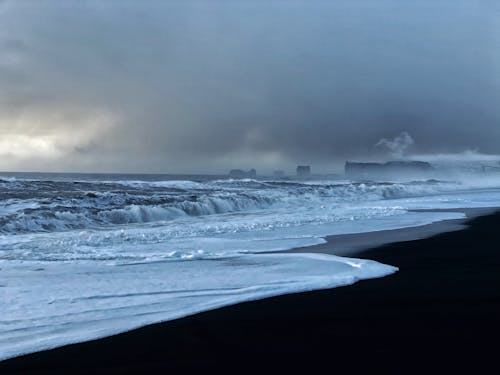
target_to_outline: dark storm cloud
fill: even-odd
[[[381,156],[385,150],[374,146],[382,138],[391,139],[406,131],[413,137],[412,152],[458,152],[471,148],[487,153],[499,153],[500,115],[497,104],[500,98],[500,46],[499,7],[492,1],[441,1],[418,2],[394,1],[282,2],[127,2],[123,1],[49,2],[0,1],[0,129],[4,142],[0,141],[1,169],[70,169],[174,172],[207,171],[216,172],[239,166],[273,170],[305,162],[330,171],[348,158],[358,159]],[[7,149],[14,143],[25,151]]]

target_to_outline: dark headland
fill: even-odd
[[[471,371],[470,373],[498,373],[500,366],[498,351],[500,339],[500,213],[473,218],[465,230],[437,234],[430,238],[394,243],[357,253],[357,257],[371,259],[399,267],[400,271],[388,277],[360,282],[352,286],[320,291],[288,295],[231,306],[166,323],[156,324],[115,336],[15,358],[0,363],[0,374],[146,374],[181,373],[237,373],[253,371],[285,373],[363,373],[380,370],[386,373],[443,373]]]

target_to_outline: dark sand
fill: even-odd
[[[342,256],[352,256],[356,258],[357,254],[371,248],[380,247],[391,243],[402,242],[427,238],[441,233],[462,230],[466,227],[466,222],[474,218],[494,213],[500,210],[500,208],[491,208],[471,208],[449,209],[415,210],[413,212],[457,212],[465,214],[466,218],[460,219],[446,220],[425,225],[391,230],[387,230],[350,234],[334,235],[326,237],[327,243],[316,245],[305,248],[299,248],[283,251],[293,253],[314,252],[332,254]],[[278,253],[281,251],[272,251],[268,253]]]
[[[430,238],[390,244],[356,254],[357,257],[372,259],[399,267],[401,271],[383,278],[363,281],[348,287],[282,296],[232,306],[165,323],[153,325],[104,339],[69,346],[0,362],[0,374],[88,374],[207,373],[275,372],[280,373],[363,373],[381,370],[387,373],[500,373],[500,367],[500,246],[500,213],[474,218],[466,230],[439,234]]]

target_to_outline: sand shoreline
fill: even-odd
[[[322,244],[298,248],[282,251],[273,251],[264,253],[302,253],[306,252],[321,253],[350,257],[355,257],[366,250],[398,242],[403,242],[424,239],[438,234],[462,230],[467,227],[467,222],[477,217],[491,214],[500,210],[500,207],[486,208],[459,208],[451,209],[411,210],[415,212],[454,212],[463,213],[466,217],[462,219],[457,219],[445,220],[420,226],[368,232],[349,234],[334,235],[325,237],[326,242]]]
[[[496,347],[494,343],[500,332],[500,253],[497,249],[500,213],[467,213],[472,219],[462,231],[442,233],[428,238],[394,243],[361,251],[355,256],[374,260],[400,267],[400,272],[383,278],[363,281],[347,287],[287,295],[225,307],[173,321],[152,325],[114,336],[10,359],[0,363],[0,374],[117,373],[153,373],[167,371],[204,371],[208,369],[229,372],[246,363],[246,368],[273,368],[290,371],[302,368],[320,368],[334,361],[336,367],[352,368],[353,364],[359,372],[377,367],[383,369],[413,363],[415,368],[427,369],[432,368],[462,369],[466,362],[477,366],[494,365]],[[463,227],[464,221],[444,224]]]

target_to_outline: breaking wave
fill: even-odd
[[[284,181],[230,180],[219,180],[203,183],[188,181],[163,181],[157,182],[135,181],[114,181],[109,182],[87,181],[34,181],[10,179],[0,179],[0,233],[20,233],[61,231],[75,229],[108,227],[117,225],[150,223],[170,221],[178,218],[261,210],[269,208],[318,207],[331,207],[346,202],[358,202],[419,196],[433,194],[452,189],[458,189],[460,184],[433,180],[404,183],[388,183],[314,182],[304,183]]]

